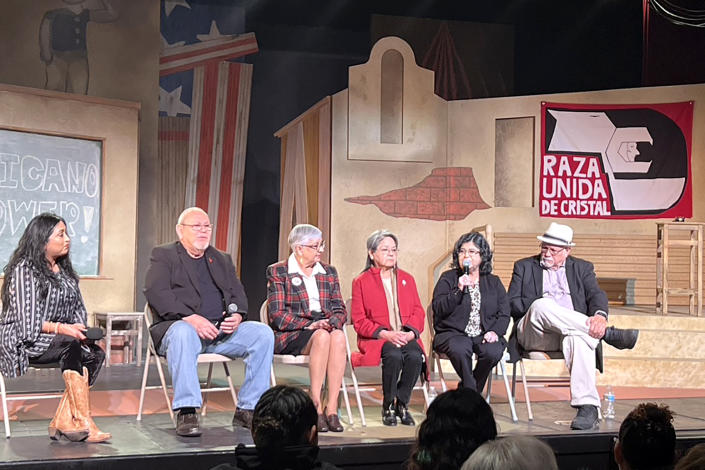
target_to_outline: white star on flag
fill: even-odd
[[[210,30],[208,34],[197,34],[196,36],[198,40],[203,42],[223,37],[218,28],[215,20],[212,20]]]
[[[179,86],[172,91],[168,92],[160,87],[159,98],[159,111],[166,112],[168,116],[177,116],[178,113],[185,114],[191,114],[191,108],[181,101],[182,86]]]

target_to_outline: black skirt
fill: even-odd
[[[316,331],[313,329],[305,329],[307,330],[302,330],[300,334],[294,339],[287,344],[280,354],[294,355],[296,356],[301,354],[301,353],[308,343],[312,335]]]

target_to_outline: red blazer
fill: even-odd
[[[352,283],[352,300],[351,313],[353,324],[358,336],[358,345],[359,351],[352,354],[352,367],[367,366],[378,366],[381,362],[381,350],[386,340],[376,338],[380,331],[384,329],[391,329],[386,297],[379,268],[371,268],[361,274]],[[397,269],[397,285],[398,305],[401,319],[404,330],[414,332],[421,350],[425,351],[419,336],[424,328],[426,315],[420,301],[414,278],[408,272]]]

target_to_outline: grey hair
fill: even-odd
[[[559,470],[554,452],[546,443],[532,436],[518,435],[512,435],[506,437],[488,441],[484,443],[474,451],[462,466],[460,470],[502,470],[506,469],[521,470]]]
[[[385,229],[381,229],[373,232],[368,238],[366,243],[367,249],[366,263],[365,267],[363,271],[367,270],[374,266],[373,261],[368,253],[375,252],[383,239],[388,237],[393,239],[397,248],[399,245],[397,236],[391,232]]]
[[[198,207],[189,207],[184,210],[179,216],[177,220],[177,225],[181,225],[188,214],[192,213],[193,212],[198,212],[208,216],[208,215],[205,210],[202,209]]]
[[[295,246],[302,245],[307,242],[318,239],[322,239],[322,234],[321,230],[314,226],[309,224],[297,224],[290,232],[288,238],[288,242],[293,252]]]

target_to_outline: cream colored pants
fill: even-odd
[[[588,333],[587,316],[583,314],[559,305],[552,299],[542,298],[533,302],[526,314],[517,325],[517,338],[522,347],[527,350],[548,351],[562,351],[570,374],[571,406],[590,405],[600,406],[600,399],[596,387],[596,364],[595,349],[601,340],[591,337]]]

